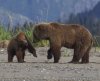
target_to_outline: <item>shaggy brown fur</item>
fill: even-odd
[[[35,49],[33,47],[23,32],[20,32],[16,37],[12,39],[8,45],[7,49],[8,55],[8,62],[12,62],[13,60],[13,58],[16,54],[18,62],[24,62],[25,52],[25,51],[27,48],[29,52],[33,54],[34,57],[37,57]]]
[[[50,59],[51,59],[53,54],[54,58],[54,63],[60,62],[59,61],[61,54],[60,50],[62,48],[60,47],[65,47],[69,48],[74,49],[74,53],[73,58],[71,62],[72,63],[79,63],[79,60],[82,59],[82,63],[88,63],[89,61],[89,52],[91,48],[92,44],[92,36],[90,32],[83,26],[81,25],[72,24],[68,24],[64,25],[66,24],[52,23],[49,23],[45,24],[40,24],[36,25],[34,29],[33,34],[34,37],[39,40],[42,39],[46,39],[50,41],[50,49],[48,50],[48,54],[47,58]]]

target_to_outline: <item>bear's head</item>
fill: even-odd
[[[41,23],[43,24],[39,24],[35,25],[33,32],[33,42],[38,41],[42,40],[40,39],[44,39],[48,40],[50,36],[50,34],[53,34],[51,33],[52,29],[51,25],[48,23]]]

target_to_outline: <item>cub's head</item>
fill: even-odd
[[[17,36],[16,38],[19,44],[27,46],[28,44],[26,37],[24,32],[20,32]]]
[[[29,40],[25,34],[26,33],[21,32],[17,35],[16,39],[19,45],[23,48],[28,49],[29,52],[33,54],[34,57],[37,57],[35,48],[34,48]]]

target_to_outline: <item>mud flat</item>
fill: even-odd
[[[0,81],[100,81],[100,52],[98,51],[94,52],[94,50],[91,52],[90,57],[90,63],[88,64],[71,64],[67,63],[72,59],[72,56],[73,50],[67,50],[64,48],[61,50],[62,54],[62,56],[59,63],[54,64],[52,59],[48,62],[46,57],[47,55],[47,53],[48,47],[38,47],[40,48],[36,48],[37,52],[38,58],[33,57],[32,55],[27,52],[26,53],[25,59],[26,63],[17,63],[17,61],[15,57],[14,58],[14,62],[12,63],[8,63],[7,60],[7,54],[6,49],[0,49]]]

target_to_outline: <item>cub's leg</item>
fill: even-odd
[[[24,58],[25,60],[25,51],[23,51],[22,54],[22,58],[25,63]]]
[[[19,63],[23,63],[24,62],[23,58],[23,54],[22,50],[18,50],[16,53],[16,56]]]
[[[13,62],[13,60],[14,54],[9,52],[8,53],[8,62]]]

